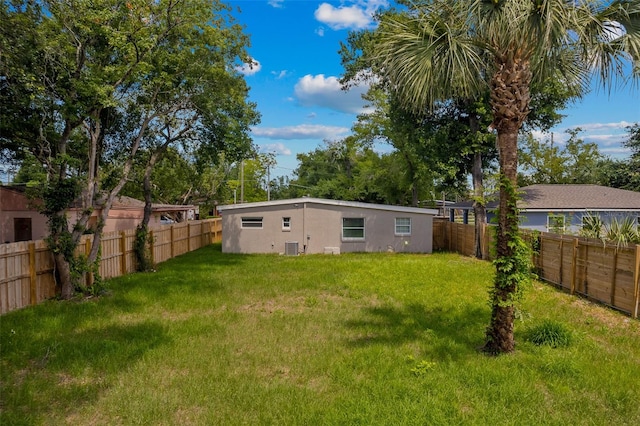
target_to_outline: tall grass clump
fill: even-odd
[[[550,320],[545,320],[540,324],[530,329],[527,335],[527,340],[538,346],[548,346],[554,348],[567,347],[571,345],[572,341],[572,333],[564,324]]]

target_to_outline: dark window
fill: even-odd
[[[244,228],[256,228],[261,229],[263,226],[263,218],[261,217],[242,217],[242,223],[241,227]]]
[[[21,241],[27,241],[32,240],[32,222],[31,218],[14,218],[14,236],[16,242]]]
[[[342,235],[343,239],[365,239],[365,218],[343,218]]]

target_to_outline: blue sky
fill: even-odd
[[[373,28],[372,14],[379,8],[390,5],[387,0],[325,1],[299,0],[226,0],[227,4],[241,10],[233,13],[251,39],[250,54],[258,64],[244,71],[250,89],[250,100],[256,102],[262,117],[261,123],[252,129],[252,137],[262,152],[274,152],[277,156],[277,166],[273,173],[277,175],[290,175],[297,166],[296,153],[313,151],[327,140],[341,139],[350,134],[357,113],[363,111],[364,103],[359,96],[366,91],[366,87],[358,87],[346,93],[340,89],[338,80],[343,72],[338,52],[341,41],[345,41],[350,30]],[[609,92],[595,87],[590,94],[563,112],[567,117],[554,130],[554,142],[561,143],[567,139],[566,129],[579,126],[584,130],[581,136],[585,141],[598,143],[601,153],[617,159],[629,154],[621,148],[621,141],[625,139],[625,127],[640,120],[640,90],[627,85],[623,88],[615,88]],[[536,135],[547,139],[549,135]]]
[[[341,41],[345,41],[350,30],[373,28],[372,14],[381,7],[387,7],[390,3],[386,0],[364,0],[324,1],[302,0],[222,0],[234,8],[234,15],[250,37],[251,45],[248,50],[258,65],[243,70],[250,89],[250,100],[256,103],[262,116],[261,123],[252,129],[253,140],[262,152],[276,153],[277,165],[272,175],[290,175],[297,166],[296,154],[311,151],[324,144],[324,140],[337,140],[349,135],[357,113],[365,110],[361,95],[367,87],[357,87],[347,92],[341,90],[338,80],[343,72],[338,52]],[[567,139],[566,129],[580,126],[584,131],[581,135],[585,141],[598,143],[601,153],[616,158],[627,156],[620,143],[626,138],[625,127],[640,120],[640,89],[628,86],[623,89],[614,89],[610,93],[597,89],[562,113],[568,117],[554,129],[554,142],[561,143]],[[5,182],[6,174],[0,167],[0,178]],[[537,134],[542,140],[550,136]]]

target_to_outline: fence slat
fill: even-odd
[[[615,303],[615,300],[616,284],[617,268],[618,250],[614,250],[613,259],[612,270],[610,286],[611,286],[611,299],[610,303],[613,307]]]
[[[31,242],[29,245],[29,265],[30,287],[30,304],[33,305],[37,303],[37,291],[36,287],[37,279],[36,265],[35,254],[35,243]]]
[[[573,248],[571,268],[572,268],[571,273],[571,291],[570,289],[571,294],[575,294],[576,289],[577,273],[577,260],[579,245],[578,239],[574,239]]]

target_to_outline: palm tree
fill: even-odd
[[[528,274],[517,231],[518,221],[516,205],[517,149],[518,134],[529,111],[532,85],[553,77],[569,82],[578,82],[586,87],[594,75],[604,86],[622,81],[632,63],[632,77],[640,77],[640,0],[423,0],[406,1],[406,14],[390,13],[380,15],[380,36],[376,50],[377,62],[396,93],[410,107],[417,111],[422,111],[445,99],[458,98],[470,99],[488,89],[494,119],[491,127],[497,131],[500,170],[501,176],[496,267],[497,271],[491,298],[492,314],[486,336],[485,351],[496,354],[514,350],[513,324],[515,308],[514,303]]]

